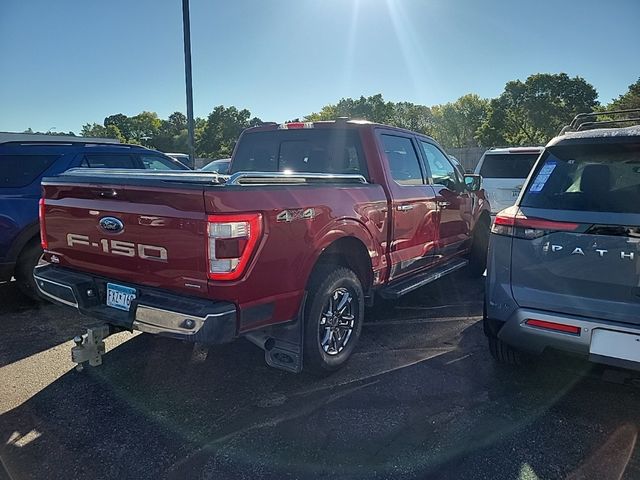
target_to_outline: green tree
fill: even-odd
[[[339,117],[347,117],[353,119],[362,119],[374,122],[390,124],[394,115],[394,104],[384,100],[382,94],[377,94],[372,96],[366,97],[362,96],[358,99],[344,98],[334,105],[328,105],[322,108],[320,112],[313,113],[305,117],[306,121],[334,120]]]
[[[117,113],[119,114],[112,115],[105,118],[103,122],[103,126],[107,127],[111,125],[115,126],[124,138],[128,141],[131,137],[131,132],[130,121],[128,116],[121,113]]]
[[[389,122],[391,125],[429,135],[433,135],[434,129],[434,117],[432,111],[429,107],[408,102],[398,102],[393,105],[393,111]]]
[[[580,77],[570,77],[564,73],[559,74],[535,74],[527,78],[525,82],[518,80],[508,82],[503,93],[497,98],[491,100],[486,121],[479,127],[477,138],[484,145],[529,145],[544,144],[562,129],[578,113],[592,110],[598,106],[596,89]]]
[[[214,108],[207,118],[206,123],[200,128],[199,137],[196,142],[197,151],[200,156],[212,158],[218,158],[227,157],[231,155],[237,139],[242,131],[250,126],[260,124],[261,120],[255,117],[251,119],[251,114],[249,110],[245,109],[239,110],[235,107],[225,107],[221,105]]]
[[[150,141],[158,135],[162,122],[158,117],[157,113],[153,112],[144,111],[130,118],[128,123],[130,130],[128,141],[134,143],[139,143],[145,145],[149,145]]]
[[[111,124],[106,127],[102,125],[95,123],[88,123],[83,126],[81,132],[81,136],[87,137],[108,138],[116,139],[123,143],[127,141],[123,136],[119,130],[115,125]]]
[[[616,99],[609,104],[607,109],[610,110],[627,109],[640,108],[640,78],[634,83],[629,85],[627,92],[621,95]]]
[[[476,138],[476,132],[486,119],[489,108],[489,101],[480,97],[475,94],[467,94],[452,102],[432,107],[433,119],[433,136],[444,146],[452,148],[458,148],[478,146],[478,141]]]

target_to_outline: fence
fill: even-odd
[[[446,149],[447,153],[456,157],[466,170],[474,170],[483,153],[487,150],[485,147],[468,147],[464,148],[450,148]]]

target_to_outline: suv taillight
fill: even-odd
[[[245,270],[257,246],[262,234],[262,215],[257,213],[237,215],[208,215],[207,239],[208,267],[208,277],[213,280],[233,280],[239,278]]]
[[[39,201],[39,215],[40,233],[41,245],[44,251],[48,249],[48,245],[46,233],[45,222],[45,199],[41,198]]]
[[[505,236],[509,236],[526,239],[532,239],[539,238],[551,232],[564,231],[575,231],[580,227],[580,223],[573,223],[526,217],[520,210],[518,206],[511,206],[497,214],[491,229],[492,233]]]

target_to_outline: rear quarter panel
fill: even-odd
[[[388,227],[387,216],[387,198],[382,187],[376,184],[362,185],[327,185],[226,187],[205,191],[205,209],[208,214],[231,214],[239,212],[260,212],[263,217],[263,237],[243,277],[234,282],[209,281],[209,293],[212,298],[236,302],[241,308],[240,332],[250,330],[264,325],[292,320],[297,316],[310,274],[319,256],[329,245],[340,238],[350,236],[359,239],[368,250],[374,272],[386,268],[385,254]],[[290,221],[279,220],[278,215],[285,211],[292,213],[295,218]],[[300,213],[308,208],[313,210],[312,218],[301,218]]]

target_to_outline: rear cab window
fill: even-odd
[[[361,175],[368,179],[368,174],[359,136],[357,130],[326,128],[312,129],[261,131],[243,134],[231,163],[231,173],[244,171],[253,172],[296,172]]]
[[[526,179],[540,154],[538,153],[497,153],[493,154],[486,154],[483,160],[479,173],[485,178]]]
[[[525,207],[565,210],[575,210],[620,213],[640,213],[640,141],[635,143],[560,145],[552,146],[547,149],[533,174],[521,203]]]
[[[17,188],[24,187],[32,183],[40,177],[61,155],[10,155],[0,154],[0,188]]]

